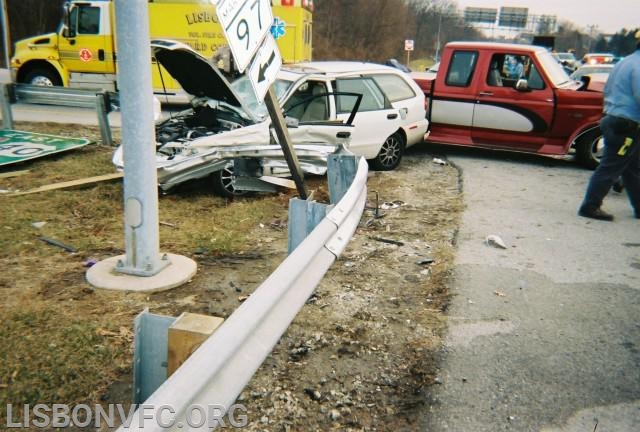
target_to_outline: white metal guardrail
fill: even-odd
[[[40,104],[95,109],[97,114],[103,143],[107,145],[113,144],[108,118],[108,114],[111,110],[111,93],[104,91],[85,90],[61,87],[51,87],[9,83],[3,84],[0,93],[0,102],[2,106],[3,120],[3,129],[13,129],[13,118],[11,108],[11,103],[16,102],[31,104]]]
[[[190,420],[193,413],[189,411],[194,407],[213,407],[229,409],[320,282],[331,265],[343,251],[356,229],[364,209],[366,198],[367,162],[360,157],[352,183],[337,203],[308,235],[279,266],[254,292],[138,409],[127,426],[121,426],[117,431],[179,431],[208,430],[217,425],[217,421],[207,417],[201,426]],[[143,408],[153,408],[153,416]]]

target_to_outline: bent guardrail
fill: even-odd
[[[191,407],[212,407],[229,409],[259,367],[272,350],[289,325],[323,278],[327,270],[342,252],[356,229],[364,209],[366,198],[367,163],[363,158],[357,159],[353,156],[338,156],[331,164],[350,164],[357,169],[348,189],[332,191],[330,181],[330,194],[341,198],[334,206],[328,206],[326,215],[266,280],[255,291],[138,409],[127,426],[121,426],[117,431],[130,431],[134,430],[159,431],[208,430],[216,426],[225,412],[219,412],[211,418],[205,413],[206,420],[199,426],[194,426],[189,420]],[[145,414],[145,407],[154,407],[158,416]]]
[[[109,92],[103,91],[84,90],[61,87],[50,87],[10,83],[2,85],[2,91],[0,91],[0,102],[2,106],[3,122],[3,129],[13,129],[13,118],[11,104],[17,102],[28,104],[39,104],[96,109],[102,140],[106,145],[113,145],[108,116],[111,111],[111,96]]]

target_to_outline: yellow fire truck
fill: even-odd
[[[31,37],[17,42],[11,62],[12,77],[14,82],[38,85],[51,85],[117,91],[117,75],[114,0],[72,0],[64,5],[64,16],[57,32]],[[148,4],[150,39],[172,39],[185,43],[208,58],[213,58],[227,43],[216,16],[215,9],[209,1],[195,0],[150,0]],[[284,62],[289,63],[311,60],[312,0],[276,0],[271,2],[274,19],[272,30],[277,42]],[[153,72],[153,86],[155,94],[167,96],[167,101],[173,96],[180,96],[180,86],[175,82],[168,81],[165,75],[161,77],[154,63]]]

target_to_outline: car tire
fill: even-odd
[[[25,84],[44,86],[61,86],[62,82],[60,78],[56,73],[46,69],[42,68],[36,68],[28,73],[25,78]]]
[[[383,144],[377,156],[373,159],[369,160],[369,165],[372,170],[383,171],[387,171],[395,169],[400,164],[405,148],[405,141],[402,135],[398,131],[387,138]]]
[[[249,195],[250,191],[236,189],[234,185],[235,181],[235,178],[233,162],[229,162],[222,170],[214,172],[211,176],[213,192],[217,195],[226,198],[232,198]]]
[[[604,145],[604,140],[600,128],[596,128],[582,135],[576,142],[575,148],[576,152],[576,159],[579,164],[585,168],[593,170],[599,165]]]

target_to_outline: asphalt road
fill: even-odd
[[[640,221],[633,218],[624,194],[610,193],[604,207],[616,216],[616,222],[602,222],[578,217],[576,213],[591,173],[569,162],[529,156],[440,148],[441,152],[462,170],[466,207],[459,233],[458,250],[449,316],[449,331],[443,352],[439,383],[429,396],[430,410],[423,420],[423,430],[431,432],[535,431],[554,432],[628,432],[640,430],[640,232]],[[497,235],[505,242],[506,250],[485,244],[487,235]],[[423,146],[416,152],[433,151],[433,147]]]

